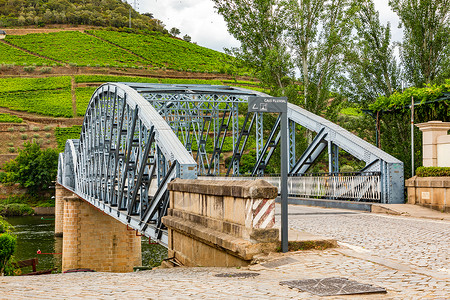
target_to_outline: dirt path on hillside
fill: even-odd
[[[41,28],[7,28],[3,30],[6,31],[7,35],[23,35],[37,33],[47,33],[63,31],[77,31],[84,32],[85,30],[101,28],[102,27],[90,26],[86,26],[82,25],[74,27],[73,25],[56,25],[52,26],[48,25],[47,27]]]

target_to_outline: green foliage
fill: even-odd
[[[0,123],[22,123],[23,121],[23,119],[18,117],[17,116],[5,113],[0,113]]]
[[[73,1],[57,0],[42,0],[37,3],[34,1],[19,1],[0,1],[0,27],[37,25],[42,26],[46,24],[62,24],[85,25],[91,25],[109,27],[128,27],[130,4],[124,1],[110,0],[104,0],[100,1],[94,0]],[[166,33],[167,31],[161,21],[153,18],[152,14],[140,14],[131,8],[132,28],[146,30],[153,30]]]
[[[0,93],[0,107],[5,107],[13,110],[24,111],[57,117],[72,117],[71,89],[56,90],[43,90],[11,93],[7,92]]]
[[[160,81],[159,80],[155,78],[141,77],[123,76],[103,75],[102,75],[76,75],[75,78],[75,82],[78,83],[84,83],[95,82],[99,83],[114,82],[132,82],[153,83],[157,83]]]
[[[382,96],[378,97],[375,103],[368,107],[372,110],[378,111],[383,110],[394,110],[399,109],[404,111],[409,110],[409,106],[411,103],[411,99],[414,98],[414,102],[416,103],[420,102],[421,103],[434,100],[440,97],[444,96],[444,94],[450,94],[450,79],[446,79],[442,85],[432,85],[427,87],[421,88],[412,87],[404,90],[402,93],[396,92],[389,97]]]
[[[450,167],[418,167],[416,171],[416,175],[419,177],[449,177],[450,175]]]
[[[77,116],[84,116],[86,112],[88,105],[93,94],[97,88],[91,87],[79,87],[81,88],[76,88],[76,102]]]
[[[35,212],[34,211],[29,205],[23,203],[19,203],[3,204],[0,203],[0,215],[5,216],[22,216],[31,215]]]
[[[374,102],[379,95],[390,96],[394,91],[400,87],[400,69],[394,54],[395,46],[391,41],[391,31],[389,22],[386,26],[380,23],[378,10],[376,12],[373,0],[362,0],[360,3],[355,24],[356,30],[356,35],[351,47],[345,48],[345,64],[348,75],[343,77],[341,90],[352,101],[360,103],[363,108]]]
[[[71,80],[69,76],[62,76],[60,77],[36,78],[0,78],[0,106],[9,108],[15,110],[38,113],[43,115],[72,117],[71,90]]]
[[[238,60],[234,61],[239,68],[241,63],[255,71],[257,76],[265,86],[272,90],[283,89],[285,86],[283,78],[291,73],[292,69],[292,65],[288,49],[287,42],[283,37],[283,33],[286,31],[285,20],[285,15],[281,1],[274,0],[262,1],[250,1],[236,0],[232,1],[220,0],[214,0],[214,2],[219,14],[223,16],[230,34],[234,36],[241,44],[240,48],[234,48],[229,50]]]
[[[345,107],[340,110],[340,113],[349,116],[353,116],[358,117],[363,115],[361,111],[354,107]]]
[[[94,35],[131,51],[140,57],[144,58],[146,62],[149,62],[153,67],[166,68],[182,71],[213,72],[219,72],[221,68],[231,68],[232,57],[216,51],[170,37],[156,34],[139,34],[119,32],[94,30],[88,32]]]
[[[19,150],[19,153],[17,157],[4,165],[4,169],[7,174],[7,182],[14,183],[18,183],[22,186],[27,188],[31,193],[35,193],[41,190],[46,190],[51,183],[55,180],[57,171],[58,157],[58,153],[53,149],[48,149],[42,150],[38,144],[25,142],[24,149]]]
[[[31,207],[53,207],[55,206],[55,202],[54,198],[51,198],[50,196],[42,194],[36,194],[32,195],[27,193],[26,194],[20,195],[13,195],[8,197],[4,199],[0,199],[0,205],[21,204],[25,204]],[[0,173],[1,174],[6,174],[4,173]]]
[[[11,260],[14,253],[16,249],[17,241],[16,242],[16,237],[7,233],[2,233],[4,234],[0,234],[0,276],[5,275],[12,275]]]
[[[53,62],[50,60],[33,55],[6,44],[0,42],[0,64],[12,64],[21,65],[44,64],[49,64]]]
[[[250,150],[248,154],[242,156],[240,160],[239,169],[239,171],[243,174],[251,172],[256,163],[256,151],[254,150]]]
[[[64,31],[55,33],[41,34],[31,34],[25,35],[7,36],[6,40],[10,43],[35,53],[66,63],[75,63],[80,66],[96,65],[103,66],[107,65],[120,67],[132,65],[148,65],[149,63],[141,58],[107,42],[86,34],[76,31]]]
[[[10,233],[13,229],[13,226],[5,220],[4,220],[2,216],[0,214],[0,234],[6,233]]]
[[[59,152],[63,152],[65,148],[65,144],[67,139],[79,139],[80,137],[82,126],[75,125],[75,126],[63,128],[57,127],[55,129],[55,135],[57,142],[58,146],[58,150]]]
[[[389,3],[392,8],[398,15],[400,19],[400,24],[403,28],[404,37],[400,47],[402,63],[405,69],[405,76],[410,83],[417,87],[421,87],[425,84],[431,84],[432,82],[439,81],[450,75],[450,28],[449,24],[450,12],[450,4],[448,0],[390,0]]]

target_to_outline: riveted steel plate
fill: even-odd
[[[380,293],[386,293],[385,289],[381,287],[373,286],[374,285],[360,283],[346,278],[339,278],[333,277],[335,278],[308,279],[304,280],[300,280],[284,281],[280,282],[281,285],[285,285],[291,288],[294,288],[320,296],[347,295],[357,294]]]

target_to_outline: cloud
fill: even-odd
[[[140,12],[152,12],[155,18],[159,19],[166,25],[166,29],[170,30],[173,26],[177,28],[181,31],[181,36],[188,35],[192,37],[192,42],[196,42],[202,46],[219,51],[223,51],[224,46],[226,48],[239,46],[239,42],[234,39],[227,31],[226,25],[222,17],[215,13],[212,0],[148,0],[140,4]]]
[[[192,37],[192,42],[196,42],[202,46],[219,51],[223,51],[223,48],[237,47],[241,44],[231,36],[227,31],[226,25],[222,17],[215,12],[214,5],[211,0],[141,0],[139,10],[141,13],[148,12],[153,13],[154,17],[160,20],[166,25],[166,29],[170,30],[173,26],[177,28],[181,31],[181,37],[186,34]],[[379,12],[381,22],[385,24],[389,21],[391,25],[392,41],[401,41],[403,36],[402,30],[398,28],[398,17],[391,9],[388,4],[388,0],[375,0],[375,7]],[[127,0],[131,3],[135,0]]]

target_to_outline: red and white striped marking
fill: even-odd
[[[262,200],[253,200],[252,211],[253,218],[252,225],[253,228],[257,228],[264,229],[273,227],[275,223],[275,201],[272,199],[266,199]]]

